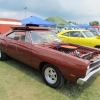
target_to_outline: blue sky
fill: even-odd
[[[39,17],[43,19],[45,19],[51,16],[58,16],[62,18],[67,21],[71,21],[76,22],[80,24],[81,23],[89,23],[91,21],[99,21],[100,24],[100,0],[0,0],[0,18],[9,18],[20,19],[20,20],[25,18],[25,11],[24,7],[27,7],[26,12],[26,17],[29,17],[34,15],[35,16]]]

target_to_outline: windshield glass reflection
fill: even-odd
[[[33,31],[35,32],[31,32],[31,35],[33,43],[37,44],[40,43],[49,43],[58,42],[62,42],[60,38],[52,31]]]
[[[95,37],[95,36],[92,32],[88,31],[83,31],[84,35],[89,38],[91,37]]]

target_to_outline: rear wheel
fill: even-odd
[[[43,78],[47,85],[49,85],[49,86],[54,88],[61,87],[64,83],[64,79],[61,73],[57,67],[51,64],[48,64],[44,65],[44,66],[42,70],[42,74]]]
[[[0,60],[3,61],[8,59],[8,57],[0,48]]]

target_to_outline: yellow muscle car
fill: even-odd
[[[65,42],[67,42],[77,44],[88,46],[93,47],[100,48],[100,36],[96,36],[91,32],[88,30],[79,29],[75,30],[64,30],[58,33],[57,35]]]

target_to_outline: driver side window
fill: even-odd
[[[79,31],[74,31],[76,32],[72,31],[74,32],[70,32],[70,37],[84,37],[84,35]]]
[[[21,41],[25,42],[25,32],[11,32],[8,36],[7,34],[7,38],[9,38],[17,41]]]
[[[71,33],[67,32],[62,35],[66,36],[70,36],[70,34]]]

